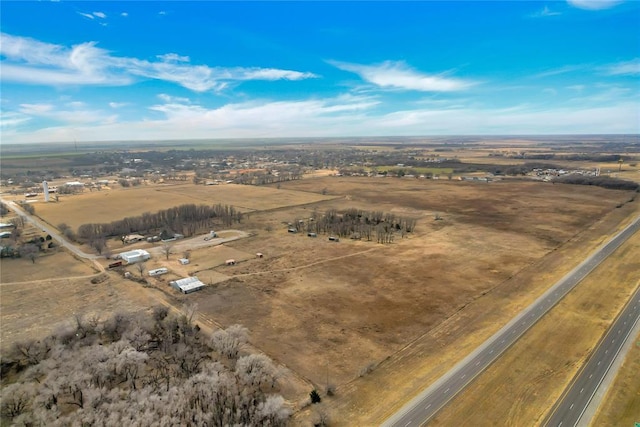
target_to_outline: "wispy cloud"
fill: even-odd
[[[581,70],[586,67],[582,65],[568,65],[562,67],[553,69],[538,73],[531,77],[538,78],[542,78],[554,76],[573,72]]]
[[[99,18],[106,19],[107,15],[105,13],[101,12],[93,12],[93,15]]]
[[[127,105],[128,105],[128,103],[122,102],[109,102],[109,107],[115,109],[121,108]]]
[[[352,72],[358,74],[362,79],[379,87],[386,88],[432,92],[442,92],[457,91],[465,89],[475,84],[474,82],[464,80],[445,77],[444,75],[430,75],[419,72],[411,68],[402,61],[386,61],[380,64],[370,65],[365,65],[349,63],[337,61],[328,61],[329,63],[342,70]]]
[[[589,10],[599,10],[611,8],[623,2],[620,0],[567,0],[567,3],[577,8]]]
[[[123,17],[127,17],[130,15],[126,12],[123,12],[119,15]]]
[[[640,75],[640,58],[636,58],[629,61],[625,61],[613,64],[602,67],[603,72],[608,75]]]
[[[158,57],[161,61],[168,62],[189,62],[191,57],[187,56],[182,56],[175,53],[168,53],[161,55],[157,55],[157,59]]]
[[[157,97],[161,100],[166,103],[175,103],[190,104],[191,101],[187,98],[183,97],[177,97],[173,96],[163,93],[157,95]]]
[[[548,6],[545,5],[542,10],[536,12],[530,15],[530,17],[535,18],[541,18],[546,17],[557,16],[562,14],[561,12],[555,11],[550,10]]]
[[[65,46],[50,44],[27,38],[14,36],[3,33],[0,36],[0,54],[7,58],[2,63],[2,80],[47,85],[129,85],[139,78],[157,79],[175,83],[196,92],[219,91],[234,83],[250,80],[298,80],[319,77],[313,73],[267,68],[252,67],[248,68],[241,67],[227,68],[188,64],[189,57],[173,53],[160,55],[158,61],[150,61],[133,58],[112,56],[109,51],[97,47],[95,42],[82,43],[69,48]]]
[[[5,128],[11,127],[15,127],[20,125],[31,120],[31,117],[17,112],[10,112],[0,111],[0,127]]]
[[[42,117],[55,120],[67,124],[77,124],[100,123],[112,121],[114,116],[109,116],[98,110],[94,110],[86,109],[84,103],[67,103],[66,107],[71,107],[66,109],[63,106],[46,103],[38,104],[20,104],[19,112],[28,116]]]

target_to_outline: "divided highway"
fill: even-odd
[[[638,287],[624,309],[593,352],[588,361],[578,373],[552,411],[545,425],[551,427],[572,427],[578,424],[591,401],[608,372],[620,350],[630,335],[640,318],[640,287]]]
[[[597,266],[640,228],[640,216],[627,227],[598,249],[559,281],[533,303],[443,376],[408,403],[384,423],[384,427],[406,427],[423,425],[428,421],[457,394],[461,391],[475,378],[480,374],[540,319]]]

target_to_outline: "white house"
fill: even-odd
[[[150,259],[150,255],[147,251],[139,249],[136,249],[118,254],[121,259],[129,264],[145,261]]]

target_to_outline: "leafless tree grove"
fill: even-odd
[[[41,341],[32,340],[16,344],[10,354],[2,355],[3,381],[11,378],[10,384],[5,383],[1,392],[1,414],[13,425],[87,425],[98,426],[129,425],[148,426],[196,425],[211,426],[243,425],[284,426],[291,412],[277,391],[278,370],[266,356],[242,353],[242,346],[248,339],[247,329],[237,324],[218,332],[209,342],[202,334],[190,315],[172,316],[166,307],[157,307],[150,313],[117,313],[105,320],[76,316],[72,325],[59,327],[54,334]]]

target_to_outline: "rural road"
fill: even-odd
[[[79,247],[65,239],[55,228],[27,213],[14,202],[5,200],[0,197],[0,201],[9,207],[26,221],[47,233],[61,246],[67,249],[81,258],[92,260],[101,270],[105,269],[95,261],[105,257],[102,255],[91,254],[83,252]],[[186,239],[177,240],[171,243],[172,247],[172,253],[181,252],[197,249],[205,247],[219,245],[224,243],[242,238],[248,237],[249,233],[239,230],[222,230],[218,233],[224,233],[231,232],[235,234],[231,237],[219,238],[204,240],[205,235],[201,235]],[[156,246],[147,250],[157,256],[164,255],[162,246]],[[118,252],[126,251],[125,247]]]
[[[86,253],[81,250],[75,245],[66,240],[56,229],[27,213],[14,202],[1,199],[0,200],[9,207],[26,221],[31,223],[36,227],[51,235],[54,240],[57,241],[60,246],[64,247],[78,256],[85,259],[94,260],[101,258],[101,256],[93,254]]]
[[[580,422],[588,406],[613,364],[623,345],[629,337],[640,319],[640,287],[638,287],[624,309],[616,319],[591,355],[588,361],[578,373],[564,393],[562,397],[556,404],[544,425],[551,427],[574,427]]]
[[[426,423],[457,394],[479,375],[530,328],[540,319],[597,266],[640,228],[640,216],[633,222],[589,256],[580,264],[550,288],[539,298],[515,317],[501,329],[434,383],[423,391],[382,424],[386,427],[402,427],[419,426]]]

